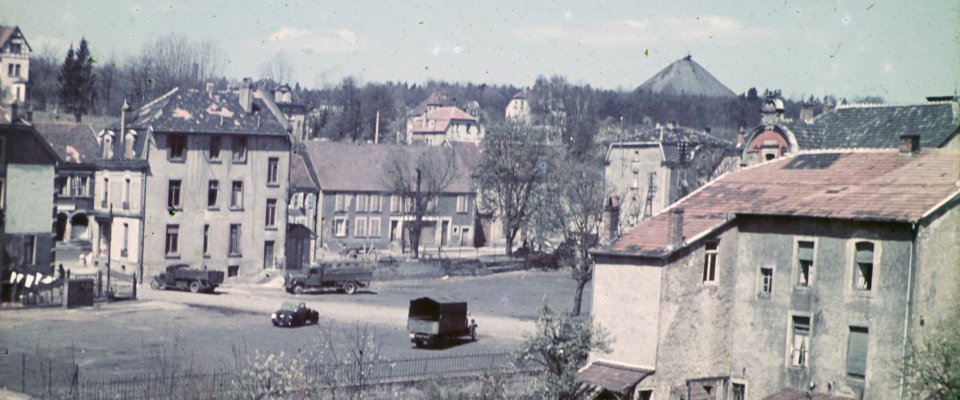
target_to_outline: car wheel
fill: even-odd
[[[343,285],[343,289],[345,293],[350,294],[355,294],[357,289],[356,283],[352,282],[348,282]]]
[[[318,314],[314,314],[312,317],[312,322],[315,326],[317,324],[319,319]]]
[[[279,326],[278,322],[274,320],[275,321],[272,321],[273,326],[275,327]]]
[[[293,294],[298,295],[302,294],[304,290],[303,286],[301,285],[295,285],[293,289]]]
[[[422,348],[423,346],[423,342],[418,340],[416,341],[415,342],[415,347],[418,348]]]
[[[156,280],[152,280],[150,284],[151,289],[155,290],[159,290],[163,288],[161,284],[158,280],[154,279]]]
[[[192,281],[189,286],[189,290],[193,293],[197,293],[200,291],[201,287],[201,283],[198,281]]]

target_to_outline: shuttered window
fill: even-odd
[[[867,291],[872,290],[873,284],[872,280],[874,267],[874,244],[869,242],[857,242],[856,247],[854,274],[854,289],[858,290]]]
[[[848,376],[858,378],[864,378],[865,376],[868,347],[868,329],[864,327],[850,327],[847,352],[847,372]]]
[[[792,316],[792,323],[791,358],[791,365],[797,367],[803,368],[808,366],[810,340],[810,318],[801,316]]]
[[[810,286],[810,281],[813,267],[814,253],[814,242],[810,241],[799,241],[797,251],[797,264],[798,268],[797,277],[797,286],[804,287]]]

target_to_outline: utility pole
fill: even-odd
[[[378,110],[376,113],[375,133],[375,137],[374,144],[378,144],[379,136],[380,113]]]

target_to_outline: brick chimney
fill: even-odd
[[[920,135],[916,134],[905,134],[900,136],[899,154],[902,156],[912,156],[920,151]]]
[[[615,239],[619,236],[620,200],[618,196],[611,196],[608,200],[606,205],[603,210],[602,221],[603,228],[601,240],[602,243],[608,243]]]
[[[252,111],[253,100],[252,79],[248,77],[243,79],[239,89],[239,102],[245,113],[251,113]]]
[[[684,209],[677,207],[670,209],[668,216],[667,237],[670,246],[674,249],[679,248],[683,243],[684,239],[683,235],[684,215]]]

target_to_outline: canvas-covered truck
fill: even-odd
[[[289,273],[285,276],[284,287],[287,292],[293,294],[301,294],[306,291],[313,290],[324,290],[335,289],[352,295],[360,288],[369,287],[373,276],[373,268],[366,262],[324,262],[317,266],[313,267],[301,272]]]
[[[175,264],[167,267],[165,271],[154,277],[150,285],[152,289],[157,290],[167,289],[188,290],[194,293],[202,292],[209,293],[213,293],[218,286],[223,283],[224,277],[224,271],[191,268],[186,264]]]
[[[466,337],[476,341],[476,325],[467,319],[467,303],[463,302],[442,300],[440,301],[427,297],[410,300],[407,326],[411,342],[418,347],[458,343]]]

